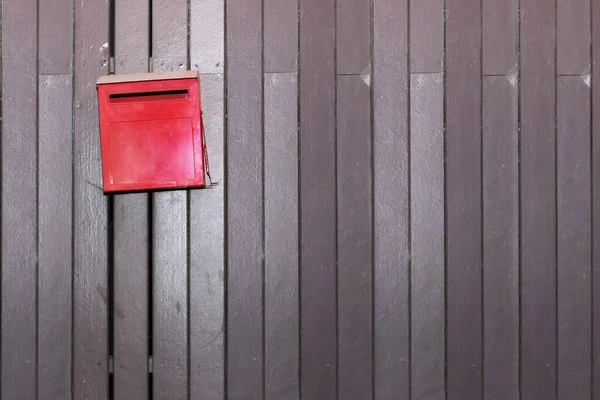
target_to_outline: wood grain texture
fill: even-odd
[[[227,2],[227,107],[227,191],[226,208],[228,224],[227,229],[227,324],[228,328],[227,345],[227,396],[231,399],[260,399],[264,397],[263,298],[263,270],[264,266],[263,229],[263,131],[262,123],[263,107],[263,76],[261,50],[262,42],[262,13],[261,0],[232,0]]]
[[[556,2],[556,18],[557,74],[561,75],[570,74],[588,74],[590,71],[590,43],[591,39],[590,18],[590,0],[562,0]]]
[[[419,1],[410,1],[410,73],[439,73],[443,72],[444,52],[444,0],[423,0]]]
[[[73,0],[52,0],[50,1],[40,1],[38,11],[39,15],[38,28],[39,33],[38,40],[39,74],[68,74],[72,72],[73,54]]]
[[[484,346],[484,397],[492,399],[519,399],[519,247],[518,202],[519,198],[518,175],[518,93],[517,82],[506,76],[484,77],[483,84],[483,135],[482,139],[483,163],[483,240]]]
[[[556,386],[556,242],[555,117],[555,76],[554,1],[521,0],[522,19],[521,24],[521,114],[521,151],[520,155],[521,165],[521,326],[521,395],[523,399],[556,398]]]
[[[114,394],[115,398],[140,399],[148,399],[148,390],[149,318],[148,314],[149,286],[149,264],[148,211],[149,195],[145,193],[114,195],[114,290],[114,323]],[[115,8],[115,75],[148,72],[149,44],[149,0],[116,0]]]
[[[201,76],[201,93],[203,117],[212,179],[218,181],[219,185],[207,190],[194,190],[190,194],[190,314],[190,399],[224,399],[225,379],[224,341],[225,335],[224,292],[225,288],[224,207],[224,107],[224,84],[223,75],[207,74]]]
[[[482,266],[481,123],[480,28],[480,0],[447,0],[446,5],[447,10],[446,41],[446,223],[446,236],[447,256],[446,264],[447,284],[447,395],[449,400],[482,397],[482,391]]]
[[[36,398],[36,369],[37,361],[36,340],[37,260],[37,171],[37,71],[36,66],[37,54],[36,28],[37,8],[36,1],[8,0],[3,5],[3,93],[1,153],[2,157],[2,218],[1,291],[2,295],[1,310],[1,363],[0,398]],[[23,64],[22,60],[32,60]]]
[[[338,384],[339,398],[360,400],[372,397],[373,388],[372,375],[373,371],[372,280],[372,213],[370,87],[360,75],[346,75],[337,77],[337,172],[338,272]]]
[[[265,72],[292,72],[297,71],[298,63],[298,0],[264,0],[264,14],[263,26],[264,32],[263,43],[264,65]]]
[[[187,399],[189,395],[188,320],[188,214],[188,196],[186,191],[178,190],[152,194],[153,208],[152,224],[153,256],[153,330],[152,334],[153,356],[153,395],[157,398],[174,399]],[[187,0],[152,0],[152,41],[153,71],[159,72],[185,70],[188,64],[188,25]]]
[[[411,365],[412,387],[412,396],[416,399],[445,399],[444,355],[445,351],[444,278],[444,151],[443,74],[438,74],[411,75],[411,127],[410,136],[411,174],[410,179],[411,195],[411,286],[411,329],[412,361]]]
[[[590,355],[592,350],[591,301],[591,203],[590,128],[590,88],[582,77],[576,76],[558,77],[557,88],[557,184],[558,290],[557,312],[558,316],[558,398],[591,398],[592,388]]]
[[[370,43],[371,17],[370,13],[371,5],[371,0],[346,0],[337,2],[336,3],[336,73],[345,75],[350,74],[366,74],[370,73],[371,48]]]
[[[39,251],[38,272],[38,399],[69,399],[71,394],[72,292],[72,95],[72,74],[65,75],[42,75],[39,79],[39,102],[38,229],[38,247]]]
[[[484,75],[503,75],[517,72],[517,31],[518,17],[517,0],[495,0],[491,1],[482,1],[482,71]]]
[[[265,74],[264,102],[265,106],[265,139],[264,160],[265,174],[264,181],[265,189],[265,369],[265,400],[299,400],[299,310],[298,263],[298,188],[297,73],[281,74]]]
[[[592,121],[591,141],[592,167],[592,280],[592,327],[594,335],[592,339],[592,365],[593,399],[600,398],[600,343],[596,338],[600,328],[600,284],[600,155],[600,108],[600,85],[593,83],[591,87],[592,95],[591,101]],[[597,83],[600,79],[600,7],[592,3],[592,51],[593,59],[591,80]]]
[[[74,276],[73,357],[73,397],[77,399],[90,398],[108,398],[108,333],[107,320],[108,316],[107,225],[107,200],[102,191],[101,163],[98,126],[97,95],[93,84],[99,76],[108,73],[109,52],[108,43],[109,4],[103,0],[96,0],[88,2],[75,2],[74,127]]]
[[[409,264],[409,195],[408,86],[408,0],[375,0],[373,6],[374,17],[373,68],[373,159],[374,275],[374,400],[409,399],[410,387],[409,373],[410,369]]]
[[[336,300],[337,294],[336,247],[335,102],[335,0],[300,0],[300,85],[299,89],[300,115],[300,233],[301,271],[300,275],[301,293],[301,372],[301,391],[303,400],[334,399],[337,391],[337,317]]]
[[[224,46],[225,0],[190,0],[190,56],[192,69],[196,69],[205,74],[210,73],[224,73]]]

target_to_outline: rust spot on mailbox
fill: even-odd
[[[197,71],[151,73],[101,76],[97,82],[103,185],[104,193],[186,188],[202,188],[211,186],[201,109],[199,75]]]

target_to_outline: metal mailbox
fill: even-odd
[[[202,122],[199,75],[197,71],[109,75],[100,77],[97,82],[103,186],[104,193],[185,188],[201,188],[210,186],[208,159]]]

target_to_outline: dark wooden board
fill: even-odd
[[[556,2],[556,34],[557,58],[556,62],[557,74],[562,75],[572,74],[573,75],[586,74],[590,72],[590,46],[591,42],[590,15],[590,0],[562,0]]]
[[[265,0],[263,6],[264,13],[263,20],[264,31],[263,42],[264,66],[265,72],[293,72],[297,70],[298,36],[298,4],[297,0]]]
[[[265,74],[264,90],[265,118],[264,126],[265,132],[264,164],[265,170],[264,184],[265,196],[265,361],[265,400],[299,400],[299,328],[298,245],[298,188],[297,73],[276,74]]]
[[[109,4],[103,0],[88,2],[75,2],[74,124],[74,270],[73,286],[74,290],[73,307],[73,398],[78,399],[108,398],[108,295],[107,198],[102,191],[101,161],[98,125],[97,94],[94,84],[99,76],[108,74],[109,54]]]
[[[261,0],[228,1],[226,19],[227,29],[227,106],[227,147],[227,197],[226,201],[227,225],[227,371],[227,397],[234,399],[262,399],[264,395],[264,358],[263,271],[264,266],[263,229],[263,131],[262,123],[263,109],[263,76],[261,50],[262,32],[262,19]]]
[[[521,167],[520,174],[521,202],[520,206],[521,250],[521,395],[523,399],[536,398],[551,399],[556,397],[556,249],[555,108],[555,83],[554,0],[521,0],[522,19],[521,26],[520,133],[520,153]]]
[[[408,0],[383,0],[374,2],[373,43],[373,165],[374,269],[373,273],[374,287],[374,400],[409,399],[410,386],[409,375],[410,368],[409,247],[409,195],[408,86]]]
[[[337,74],[370,74],[371,50],[371,40],[370,36],[371,26],[371,0],[346,0],[336,2],[336,70]]]
[[[482,1],[482,71],[484,75],[504,75],[512,73],[517,73],[517,41],[518,15],[517,0]]]
[[[423,0],[410,3],[410,73],[438,73],[443,72],[444,50],[444,0]],[[387,45],[392,47],[392,42]]]
[[[195,0],[190,2],[190,52],[191,68],[198,70],[202,73],[224,73],[224,24],[225,0]]]
[[[482,150],[483,164],[483,252],[484,362],[483,366],[484,396],[491,399],[519,399],[519,252],[518,197],[519,193],[518,180],[518,93],[517,80],[510,76],[493,76],[483,78],[483,100],[482,104],[483,122]]]
[[[481,137],[480,14],[480,0],[447,0],[446,51],[446,245],[447,252],[446,267],[447,290],[446,294],[447,340],[447,395],[449,400],[481,397],[482,393],[482,242]]]
[[[443,74],[412,74],[411,79],[410,149],[411,161],[410,177],[411,215],[411,358],[412,396],[417,399],[445,399],[445,373],[444,369],[445,339],[444,283],[444,149]]]
[[[592,122],[591,146],[592,164],[592,267],[592,328],[593,332],[592,343],[592,365],[593,399],[600,399],[600,342],[596,339],[600,330],[600,288],[600,155],[600,110],[600,84],[591,84],[592,96],[591,100]],[[592,56],[592,71],[591,81],[598,82],[600,78],[600,7],[592,4]]]
[[[590,121],[590,88],[581,76],[558,77],[557,88],[557,192],[558,282],[557,293],[558,337],[558,398],[591,398],[592,389],[590,355],[592,351],[591,276],[591,210]]]
[[[73,0],[55,0],[53,1],[41,1],[39,4],[38,50],[39,74],[68,74],[72,72],[73,56]]]
[[[335,57],[335,0],[300,0],[300,73],[299,77],[300,135],[300,268],[301,344],[300,369],[302,398],[306,400],[332,399],[337,397],[337,320],[336,195],[335,100],[336,96]]]

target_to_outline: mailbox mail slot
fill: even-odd
[[[197,71],[153,73],[102,76],[97,81],[103,185],[104,192],[126,192],[161,189],[200,188],[210,185],[207,154],[201,114],[199,75]]]

